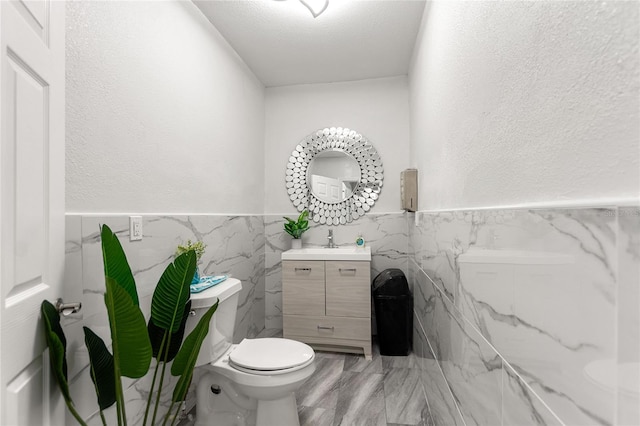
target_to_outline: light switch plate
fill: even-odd
[[[142,240],[143,236],[143,227],[142,216],[130,216],[130,241],[135,241]]]

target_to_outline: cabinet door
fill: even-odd
[[[325,315],[325,270],[323,261],[282,261],[283,288],[283,313],[289,315]]]
[[[370,277],[370,263],[361,261],[327,261],[325,266],[326,270],[326,316],[357,317],[369,318],[371,314]]]

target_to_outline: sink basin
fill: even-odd
[[[334,260],[363,261],[371,261],[371,251],[369,246],[363,248],[351,247],[337,247],[333,248],[317,247],[308,247],[300,249],[292,249],[282,252],[282,260],[319,260],[317,261]]]

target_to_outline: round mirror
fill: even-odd
[[[342,150],[337,148],[332,148],[317,154],[310,162],[307,173],[307,183],[313,195],[320,201],[331,203],[336,203],[344,201],[352,197],[359,182],[361,177],[361,170],[357,161]]]
[[[362,216],[371,209],[378,198],[383,184],[383,170],[382,161],[378,153],[365,137],[350,128],[332,127],[318,130],[304,138],[291,153],[285,175],[286,187],[289,198],[298,211],[309,210],[309,217],[314,221],[322,224],[335,225],[350,223]]]

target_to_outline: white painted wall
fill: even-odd
[[[411,164],[419,169],[420,210],[516,205],[585,203],[638,199],[640,190],[639,43],[638,2],[482,2],[433,2],[427,5],[410,72],[411,114]]]
[[[285,172],[288,159],[300,140],[318,129],[328,127],[347,127],[360,133],[368,139],[380,154],[384,168],[384,185],[379,199],[369,212],[384,213],[400,211],[399,178],[400,172],[409,166],[409,101],[407,77],[395,77],[349,82],[266,88],[265,159],[265,214],[290,213],[296,211],[288,197],[285,186]]]
[[[264,138],[264,88],[217,31],[191,2],[179,1],[100,2],[85,1],[67,3],[67,105],[66,212],[138,212],[259,214],[263,212]]]

